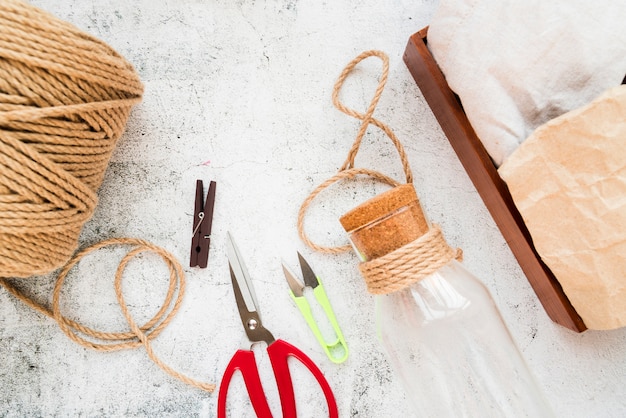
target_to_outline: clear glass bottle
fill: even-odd
[[[549,417],[554,416],[511,336],[487,288],[458,262],[453,259],[436,271],[407,287],[388,294],[376,295],[376,322],[378,333],[394,370],[400,377],[418,417]],[[344,215],[341,220],[357,253],[364,262],[380,257],[415,240],[427,232],[429,228],[412,185],[403,185],[377,196]]]

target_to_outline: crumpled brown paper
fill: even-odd
[[[570,301],[589,329],[613,329],[626,325],[626,84],[606,92],[588,105],[565,114],[541,126],[523,143],[514,152],[499,169],[500,175],[505,181],[532,237],[535,247],[543,260],[557,278]]]

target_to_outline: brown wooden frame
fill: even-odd
[[[472,181],[516,258],[549,317],[558,324],[577,332],[585,331],[586,327],[563,291],[561,286],[550,270],[541,260],[534,247],[529,233],[513,201],[507,186],[500,177],[494,164],[468,121],[459,99],[449,87],[444,76],[427,47],[427,27],[410,37],[404,56],[404,61]]]

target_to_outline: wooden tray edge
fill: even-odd
[[[427,47],[427,26],[410,37],[404,55],[404,61],[468,174],[516,258],[549,317],[556,323],[576,332],[582,332],[588,329],[564,293],[561,286],[550,270],[541,260],[534,247],[529,233],[514,203],[506,185],[499,175],[496,168],[473,129],[466,116],[458,98],[449,87],[444,76]]]

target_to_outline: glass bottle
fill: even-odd
[[[440,268],[405,288],[386,294],[376,295],[376,324],[378,333],[393,368],[405,387],[407,395],[418,417],[547,417],[553,414],[510,334],[487,288],[452,257]],[[411,243],[430,230],[413,187],[408,184],[399,186],[373,198],[342,216],[340,220],[349,235],[352,245],[363,262],[374,260]]]

